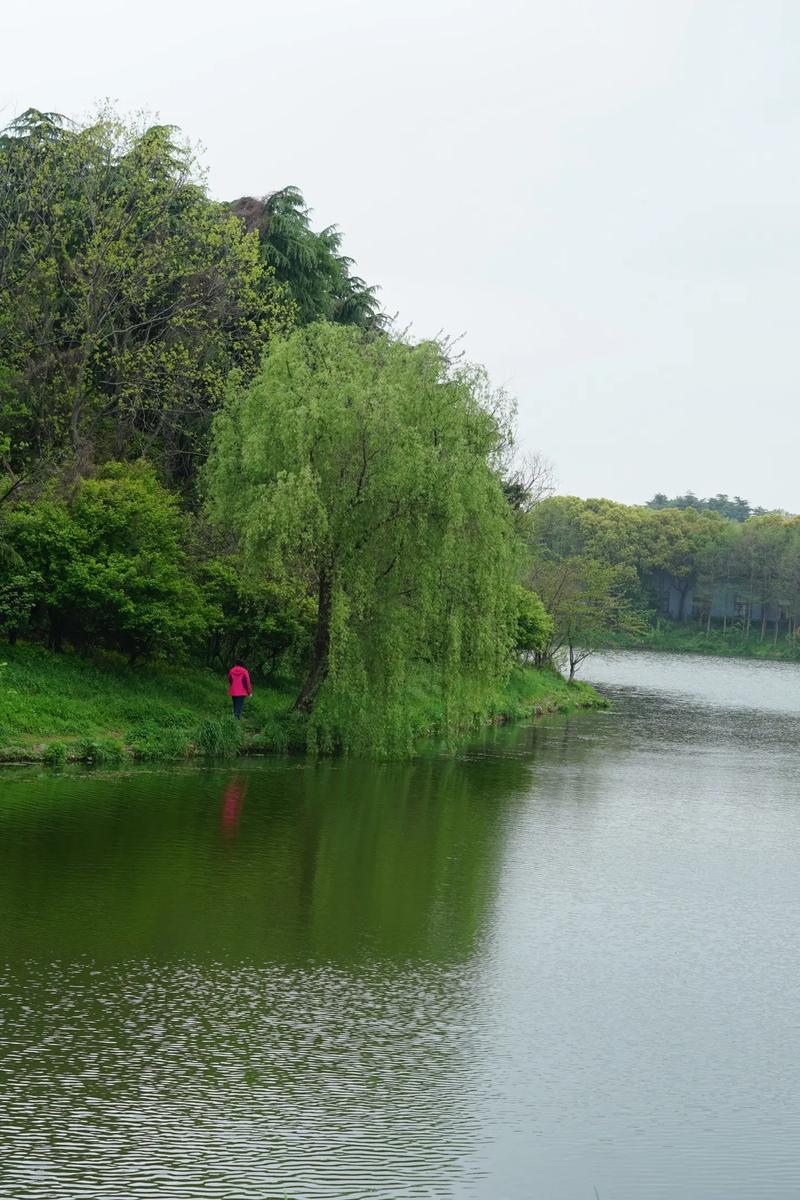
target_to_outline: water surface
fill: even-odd
[[[262,760],[221,768],[82,773],[5,772],[0,782],[0,1198],[105,1197],[259,1200],[270,1198],[446,1197],[566,1200],[669,1198],[769,1200],[800,1195],[800,669],[782,665],[631,654],[587,662],[586,674],[613,697],[614,710],[491,732],[452,760],[433,758],[402,766]]]

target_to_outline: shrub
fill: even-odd
[[[280,714],[270,713],[263,723],[261,731],[252,740],[251,745],[254,750],[281,753],[285,753],[288,747],[285,726]]]
[[[46,603],[51,641],[58,648],[64,639],[78,646],[89,644],[121,651],[133,660],[158,652],[179,652],[205,632],[207,615],[204,602],[191,577],[183,544],[184,524],[177,498],[163,488],[150,465],[141,462],[132,464],[108,463],[92,479],[84,479],[69,498],[46,498],[19,504],[5,522],[6,537],[18,559],[28,564],[26,578],[1,602],[0,629],[23,626],[38,604]]]
[[[242,732],[240,722],[229,716],[224,718],[208,719],[202,722],[197,730],[194,738],[199,752],[207,757],[222,758],[237,756],[241,750],[242,738]]]
[[[553,634],[553,619],[546,610],[538,594],[518,585],[517,592],[517,624],[515,642],[515,648],[520,656],[524,658],[530,655],[544,656]]]
[[[125,758],[125,748],[122,742],[115,739],[105,738],[107,739],[88,739],[82,742],[78,750],[79,757],[83,760],[96,765],[118,763]]]
[[[68,748],[66,744],[62,742],[51,742],[45,749],[42,756],[43,762],[50,766],[57,767],[62,766],[66,763],[68,755]]]
[[[252,748],[281,754],[292,752],[303,752],[307,749],[309,733],[309,721],[303,714],[291,710],[271,712],[265,717],[260,734],[251,743]]]

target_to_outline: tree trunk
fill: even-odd
[[[294,711],[309,713],[312,709],[316,695],[328,672],[329,662],[331,606],[332,598],[332,582],[330,573],[324,569],[319,578],[318,595],[318,610],[315,640],[310,664],[306,679],[294,705]]]
[[[569,672],[568,683],[571,684],[574,680],[576,668],[576,662],[572,643],[569,643]]]
[[[78,370],[73,392],[69,424],[72,449],[77,453],[81,444],[81,419],[83,410],[85,375],[85,361]]]
[[[760,638],[760,642],[763,643],[765,636],[767,620],[767,601],[762,601],[762,616]]]

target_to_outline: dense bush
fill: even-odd
[[[150,465],[142,462],[130,465],[109,463],[92,478],[82,480],[68,497],[51,496],[16,506],[5,520],[5,537],[21,564],[0,586],[0,619],[13,633],[42,627],[51,645],[58,650],[66,640],[77,647],[96,646],[119,650],[133,660],[146,655],[178,653],[200,638],[209,620],[202,595],[191,576],[182,543],[183,520],[175,497],[159,484]]]
[[[515,647],[518,654],[524,658],[533,657],[539,659],[545,654],[552,638],[553,630],[553,620],[538,595],[527,588],[519,586],[517,594],[518,609],[517,614],[517,627]]]
[[[67,762],[68,756],[68,747],[64,742],[54,741],[49,744],[43,752],[42,758],[44,763],[50,766],[57,767],[63,766]]]
[[[315,602],[302,587],[254,575],[234,554],[222,554],[201,562],[198,571],[199,585],[209,613],[207,633],[207,659],[210,665],[228,664],[239,657],[262,674],[272,674],[281,665],[290,672],[296,671],[310,647],[316,613]]]

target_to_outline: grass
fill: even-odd
[[[69,761],[109,764],[129,759],[152,760],[184,759],[194,754],[220,757],[239,752],[243,730],[232,718],[224,674],[208,669],[151,664],[133,668],[109,655],[89,659],[70,653],[56,655],[38,646],[20,645],[0,650],[0,761],[44,761],[56,765]],[[257,686],[254,697],[245,703],[244,734],[260,730],[276,710],[287,711],[293,695],[289,688]]]
[[[134,668],[111,656],[82,657],[71,653],[56,655],[38,646],[20,645],[0,651],[0,762],[43,762],[57,768],[70,761],[112,766],[127,761],[167,761],[199,756],[218,760],[247,752],[305,751],[310,734],[302,719],[290,711],[295,690],[290,683],[267,685],[256,681],[254,697],[246,702],[242,722],[233,721],[223,672],[208,669],[150,664]],[[547,712],[566,712],[605,703],[587,684],[568,684],[556,671],[515,668],[507,687],[488,704],[477,702],[463,732],[489,722],[524,719]],[[408,695],[408,745],[439,736],[445,723],[441,688],[434,681],[420,678]]]
[[[570,684],[557,671],[549,669],[515,668],[503,695],[496,697],[495,708],[498,718],[511,721],[555,712],[567,714],[585,708],[608,707],[608,702],[603,698],[588,684],[577,680]]]
[[[705,625],[692,621],[682,622],[662,620],[636,637],[619,634],[608,640],[608,648],[623,649],[643,649],[674,653],[691,653],[724,657],[738,657],[774,661],[800,662],[800,640],[781,635],[775,643],[772,630],[767,630],[764,640],[760,641],[760,627],[751,628],[750,638],[746,638],[741,627],[737,625],[725,630],[716,626],[707,631]]]

